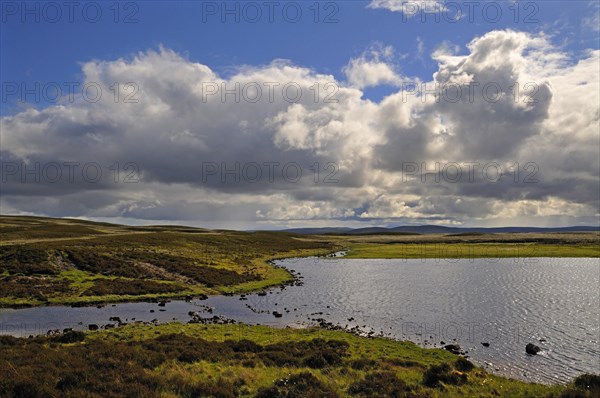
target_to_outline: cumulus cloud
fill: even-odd
[[[2,212],[129,221],[194,223],[198,225],[243,228],[350,223],[459,223],[472,225],[597,223],[599,212],[599,160],[600,83],[597,71],[600,51],[590,51],[578,60],[552,45],[547,36],[506,30],[490,32],[472,40],[466,49],[434,52],[437,70],[428,82],[415,79],[415,90],[403,86],[377,103],[362,97],[364,87],[397,82],[391,47],[372,47],[345,67],[347,81],[280,59],[266,65],[240,68],[228,78],[167,48],[142,52],[126,59],[87,62],[82,68],[85,83],[98,84],[105,95],[97,103],[79,99],[38,110],[32,108],[1,119]],[[137,102],[116,101],[110,88],[117,81],[125,91],[127,82],[135,82]]]
[[[393,62],[394,50],[392,46],[374,45],[370,50],[362,53],[360,57],[354,58],[342,69],[350,85],[359,89],[385,84],[392,85],[400,85],[402,78],[397,74]]]

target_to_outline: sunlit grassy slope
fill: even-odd
[[[403,259],[428,258],[446,259],[455,258],[509,258],[558,257],[600,257],[600,232],[583,232],[581,233],[524,233],[472,234],[444,235],[438,234],[416,235],[400,235],[330,236],[322,236],[323,241],[334,241],[341,245],[350,249],[347,254],[347,258],[399,258]]]
[[[73,332],[57,337],[29,339],[0,338],[0,375],[0,396],[13,396],[15,391],[26,392],[28,397],[55,396],[117,397],[124,396],[165,397],[451,397],[593,397],[593,393],[582,387],[547,386],[527,383],[495,376],[442,349],[423,349],[410,342],[399,342],[383,338],[363,338],[346,332],[317,329],[278,329],[260,326],[234,325],[171,324],[156,326],[132,325],[108,331],[88,333]]]
[[[257,290],[290,281],[292,277],[286,270],[272,266],[266,261],[275,258],[323,254],[336,250],[332,243],[301,240],[290,234],[262,232],[249,233],[230,231],[214,231],[183,227],[133,227],[71,220],[0,216],[0,306],[55,304],[84,304],[180,297],[188,295],[211,294]]]

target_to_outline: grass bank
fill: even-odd
[[[367,243],[351,244],[346,258],[380,258],[391,259],[395,258],[406,259],[432,259],[485,258],[520,258],[553,257],[571,258],[576,257],[595,258],[600,257],[600,245],[584,245],[521,243],[397,243],[387,244]]]
[[[600,257],[600,232],[584,232],[582,233],[506,233],[484,234],[438,234],[416,235],[390,234],[350,236],[313,236],[312,239],[316,239],[326,242],[333,242],[348,249],[347,258],[391,258],[420,259],[435,258],[439,259],[448,258],[521,258],[546,257],[587,257],[596,258]]]
[[[571,386],[549,386],[527,383],[495,376],[442,349],[422,349],[411,342],[399,342],[383,338],[363,338],[346,332],[317,329],[277,329],[260,326],[183,324],[172,323],[158,326],[132,325],[106,331],[82,333],[70,332],[59,336],[28,339],[0,337],[0,375],[0,396],[25,396],[29,397],[56,396],[119,397],[124,396],[175,397],[415,397],[592,397],[598,390],[591,391],[586,385],[599,382],[597,378],[574,382]]]
[[[232,231],[216,231],[174,226],[135,227],[71,220],[0,216],[0,306],[11,307],[46,305],[87,305],[111,302],[142,301],[178,298],[190,296],[249,292],[287,283],[294,279],[286,269],[274,267],[267,261],[277,258],[306,256],[330,253],[336,249],[332,242],[302,240],[291,234],[263,232],[248,233]]]

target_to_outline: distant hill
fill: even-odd
[[[419,226],[402,226],[390,228],[380,227],[370,227],[354,229],[348,228],[307,228],[287,229],[283,231],[300,234],[331,234],[354,235],[383,234],[466,234],[489,233],[548,233],[571,232],[596,232],[600,231],[600,227],[588,226],[579,226],[548,228],[530,227],[501,227],[493,228],[471,227],[450,227],[431,225],[423,225]]]
[[[531,227],[500,227],[494,228],[472,227],[451,227],[432,225],[416,225],[411,226],[401,226],[389,228],[383,227],[369,227],[359,228],[337,227],[309,228],[299,228],[270,231],[258,230],[249,230],[245,232],[281,232],[314,235],[355,235],[392,234],[401,235],[440,234],[467,235],[497,233],[541,233],[600,232],[600,226],[578,226],[545,228]],[[151,232],[172,231],[185,233],[232,232],[231,230],[202,228],[182,225],[125,225],[103,222],[90,221],[82,219],[68,218],[57,218],[30,216],[0,215],[0,228],[2,223],[23,225],[32,224],[47,225],[51,228],[57,225],[83,225],[91,227],[105,227],[117,230],[126,231]],[[60,234],[68,235],[64,227],[60,229]],[[4,225],[1,232],[7,232],[9,227]],[[73,230],[75,234],[80,234],[81,230]],[[29,229],[28,234],[33,233]]]

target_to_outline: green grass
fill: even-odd
[[[569,245],[526,243],[393,243],[389,244],[373,243],[350,244],[350,248],[347,258],[384,258],[388,259],[395,258],[413,259],[426,258],[521,258],[544,257],[600,257],[600,245]]]
[[[180,298],[191,295],[250,292],[289,282],[294,278],[287,270],[271,266],[267,261],[276,258],[303,256],[329,253],[337,249],[333,243],[313,240],[303,240],[291,234],[263,232],[247,233],[232,231],[209,231],[201,229],[174,227],[148,227],[140,228],[70,220],[21,217],[0,217],[0,229],[3,233],[0,245],[0,306],[11,307],[57,304],[86,304]]]
[[[279,329],[260,326],[236,325],[211,325],[170,323],[158,326],[131,325],[106,331],[68,334],[63,337],[26,339],[0,338],[0,372],[8,377],[0,380],[0,396],[26,391],[28,397],[47,396],[127,396],[170,397],[203,396],[230,397],[279,396],[294,389],[294,381],[302,386],[301,394],[291,396],[382,397],[386,396],[413,397],[560,397],[568,391],[580,393],[571,396],[592,397],[593,393],[582,388],[533,384],[492,375],[480,368],[474,367],[445,350],[421,348],[411,342],[399,342],[384,338],[364,338],[346,332],[317,329]],[[427,374],[442,382],[425,382]],[[286,384],[281,380],[294,380]]]

